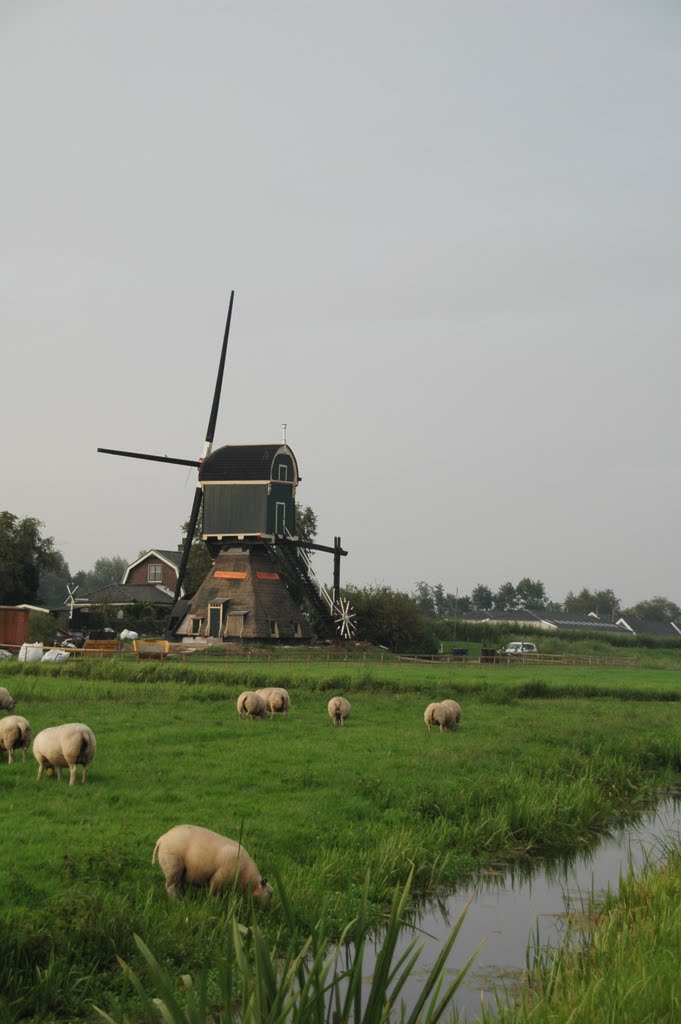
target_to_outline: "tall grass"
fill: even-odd
[[[272,945],[253,914],[249,928],[240,924],[232,907],[227,914],[224,951],[218,962],[204,966],[196,977],[186,974],[178,975],[162,965],[139,935],[134,939],[145,961],[146,975],[144,979],[123,960],[119,960],[136,996],[134,1016],[120,1008],[109,1013],[96,1006],[97,1014],[109,1024],[136,1024],[161,1020],[168,1024],[326,1024],[330,1021],[375,1024],[390,1021],[398,1010],[403,1024],[435,1024],[447,1011],[480,947],[445,986],[446,961],[462,925],[464,911],[427,974],[415,1005],[408,1012],[400,1001],[403,990],[419,959],[422,948],[416,936],[396,958],[398,940],[405,925],[411,890],[411,875],[404,886],[395,889],[387,924],[381,940],[370,985],[363,985],[364,953],[370,934],[367,911],[369,883],[365,887],[358,916],[343,928],[340,938],[334,942],[323,915],[307,935],[301,935],[297,919],[281,885],[278,892],[286,914],[286,927]]]
[[[681,1017],[681,985],[678,968],[681,957],[681,850],[677,836],[667,840],[667,862],[662,868],[649,865],[637,878],[632,868],[621,881],[618,894],[609,893],[602,903],[591,902],[591,928],[585,937],[582,921],[569,932],[563,945],[559,950],[548,947],[528,947],[528,976],[514,1007],[499,1007],[495,1015],[483,1014],[483,1021],[498,1024],[614,1024],[677,1024]]]

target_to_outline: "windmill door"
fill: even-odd
[[[285,535],[285,518],[286,506],[284,502],[276,502],[275,511],[275,533],[278,535]]]
[[[219,637],[221,634],[222,620],[222,604],[213,604],[209,606],[208,635],[212,637]]]

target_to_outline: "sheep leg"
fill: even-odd
[[[163,870],[165,878],[165,887],[168,894],[171,898],[182,898],[185,891],[185,867],[181,858],[166,853],[162,858],[159,853],[159,863]]]
[[[76,780],[77,766],[75,763],[69,765],[69,774],[70,772],[69,786],[73,786]]]
[[[37,780],[40,780],[41,776],[43,772],[44,764],[42,761],[39,761]]]
[[[13,749],[11,745],[10,746],[7,751],[8,755],[8,764],[12,764],[14,760],[13,753]]]
[[[88,764],[83,764],[82,769],[82,783],[85,783],[88,772]]]

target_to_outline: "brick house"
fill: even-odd
[[[87,594],[76,596],[71,611],[74,624],[80,626],[88,621],[82,615],[105,606],[120,619],[125,618],[125,610],[135,604],[156,605],[170,610],[178,578],[182,552],[178,550],[152,549],[142,555],[127,567],[121,582],[113,582]]]
[[[177,582],[182,554],[180,550],[168,550],[154,549],[145,553],[128,566],[121,583],[125,585],[149,585],[161,586],[174,593]]]

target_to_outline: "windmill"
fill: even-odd
[[[66,585],[68,595],[65,602],[69,608],[69,621],[71,621],[76,601],[75,596],[75,592],[79,589],[79,585],[74,586],[70,583]]]
[[[340,560],[346,553],[338,536],[332,546],[316,544],[297,537],[295,526],[295,492],[300,478],[295,455],[286,442],[285,427],[283,441],[266,444],[228,445],[212,450],[222,387],[234,299],[232,290],[207,430],[198,461],[98,447],[97,452],[191,467],[199,471],[178,574],[169,628],[172,636],[304,641],[312,638],[311,616],[317,636],[350,638],[355,635],[355,615],[340,595]],[[202,509],[202,536],[214,560],[211,570],[193,595],[183,598],[183,586],[192,545]],[[309,554],[313,549],[334,555],[333,586],[330,592],[315,576]],[[311,612],[303,613],[303,602]]]

